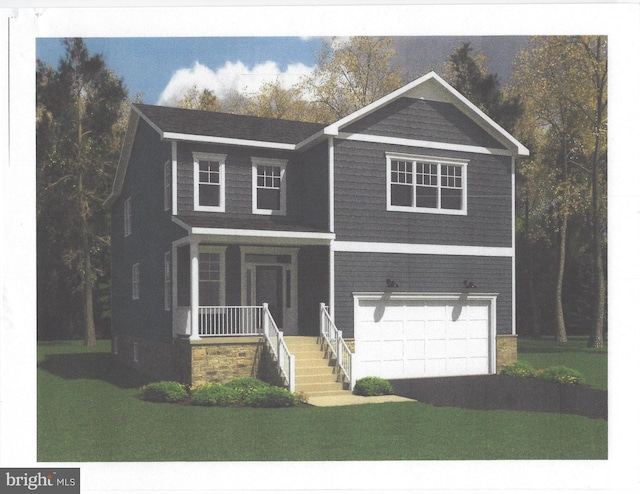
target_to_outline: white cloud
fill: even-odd
[[[232,62],[228,61],[225,65],[214,70],[196,61],[192,68],[183,68],[174,72],[169,82],[161,94],[158,103],[160,105],[173,106],[195,85],[199,90],[208,89],[214,92],[217,97],[223,99],[228,95],[236,91],[246,94],[254,93],[265,83],[279,80],[284,88],[290,88],[312,72],[313,68],[300,63],[289,64],[283,72],[274,61],[267,61],[250,68],[240,61]]]

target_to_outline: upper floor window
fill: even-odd
[[[124,223],[124,236],[126,237],[132,234],[132,218],[131,201],[131,197],[128,197],[124,202],[124,209],[123,213]]]
[[[194,153],[194,209],[201,211],[214,211],[223,212],[225,207],[225,163],[226,155],[202,153]]]
[[[286,168],[287,160],[260,158],[252,158],[253,172],[253,214],[286,215]]]
[[[387,209],[393,211],[405,211],[426,212],[448,214],[466,214],[467,201],[466,172],[467,161],[448,158],[444,159],[431,157],[395,154],[387,154]]]

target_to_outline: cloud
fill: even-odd
[[[290,64],[282,71],[274,61],[267,61],[250,68],[240,61],[233,62],[227,61],[225,65],[214,70],[196,61],[192,68],[183,68],[174,72],[169,82],[161,94],[158,101],[158,105],[174,106],[194,85],[200,90],[207,89],[213,91],[218,98],[223,99],[236,91],[247,95],[257,92],[264,83],[278,81],[287,89],[299,82],[305,77],[311,74],[313,68],[300,63]]]

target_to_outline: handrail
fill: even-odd
[[[264,309],[260,306],[199,306],[198,335],[202,337],[219,336],[257,336],[262,334],[261,324],[262,320],[261,311]]]
[[[320,307],[320,323],[321,335],[332,355],[335,359],[340,371],[343,373],[345,380],[349,383],[349,387],[352,391],[354,385],[353,372],[354,361],[353,354],[344,340],[342,336],[342,331],[338,330],[325,304],[321,302]]]
[[[263,330],[265,338],[275,357],[279,368],[283,375],[290,392],[295,392],[295,356],[291,354],[284,341],[284,337],[283,332],[279,330],[268,308],[268,304],[264,303],[262,307],[263,317]]]

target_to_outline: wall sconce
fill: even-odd
[[[463,284],[466,289],[472,289],[477,288],[475,284],[471,281],[465,280],[464,279]]]
[[[386,279],[386,287],[389,288],[395,288],[399,287],[399,286],[395,281],[390,279]]]

